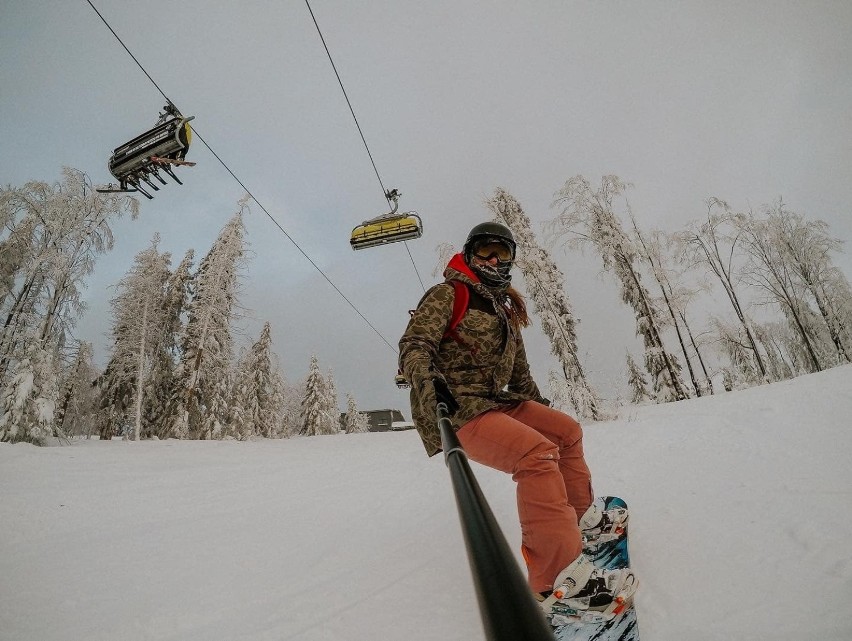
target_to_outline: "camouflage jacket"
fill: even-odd
[[[455,430],[478,415],[491,409],[513,405],[525,400],[534,400],[546,403],[531,376],[520,331],[511,326],[501,302],[496,301],[494,293],[481,284],[465,262],[461,254],[456,254],[443,272],[446,279],[463,281],[470,289],[470,301],[467,312],[456,329],[459,339],[443,338],[451,319],[455,292],[451,283],[445,282],[434,286],[426,292],[415,310],[400,341],[400,366],[411,386],[410,398],[412,417],[429,457],[441,451],[440,432],[437,425],[435,392],[432,380],[437,374],[443,376],[460,407],[450,419]]]

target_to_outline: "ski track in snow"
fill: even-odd
[[[449,479],[442,457],[427,459],[414,431],[250,442],[75,442],[58,448],[0,444],[0,541],[0,641],[102,640],[299,640],[316,641],[467,640],[484,638]],[[641,583],[636,599],[642,641],[851,639],[852,625],[846,612],[852,592],[852,470],[847,460],[852,449],[852,365],[782,383],[675,404],[624,408],[624,419],[586,426],[585,448],[597,494],[621,494],[631,507],[631,558]],[[513,549],[520,546],[511,478],[473,463],[474,471]]]

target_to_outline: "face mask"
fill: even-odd
[[[479,278],[482,283],[491,287],[505,288],[509,286],[511,282],[511,278],[510,271],[512,267],[512,262],[500,263],[493,265],[486,263],[477,264],[477,262],[474,258],[470,267]]]

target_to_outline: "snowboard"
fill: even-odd
[[[554,635],[557,641],[639,641],[638,626],[635,605],[631,604],[629,608],[611,620],[598,623],[590,623],[572,622],[554,627]],[[613,569],[629,567],[628,540],[629,519],[622,533],[615,539],[584,547],[584,553],[599,567]],[[604,496],[596,499],[596,504],[604,511],[621,508],[628,509],[625,501],[618,497]]]

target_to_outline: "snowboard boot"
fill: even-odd
[[[599,506],[593,503],[581,518],[579,523],[583,539],[583,550],[593,550],[601,544],[615,540],[622,536],[627,526],[628,518],[627,509],[618,507],[608,510],[601,510]]]
[[[553,625],[561,625],[573,621],[593,623],[611,620],[630,607],[639,582],[629,568],[608,570],[597,567],[582,553],[578,558],[567,567],[556,577],[553,592],[541,601],[541,607],[550,618]]]

